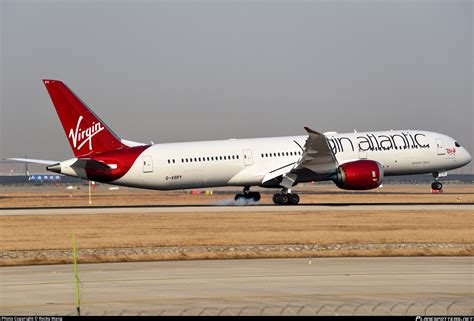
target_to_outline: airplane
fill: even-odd
[[[432,173],[434,180],[431,187],[436,191],[441,191],[443,186],[438,177],[446,176],[446,171],[467,165],[471,160],[470,153],[454,139],[443,134],[420,130],[395,130],[371,132],[338,133],[334,132],[320,133],[305,126],[308,135],[173,143],[145,144],[122,139],[61,81],[47,79],[43,81],[58,115],[75,157],[64,161],[39,160],[20,158],[10,158],[19,161],[45,164],[48,171],[98,182],[145,189],[170,190],[230,186],[242,187],[243,191],[235,196],[235,200],[246,200],[258,202],[261,194],[249,189],[254,186],[279,189],[272,197],[275,205],[297,205],[300,200],[299,195],[291,191],[298,183],[325,181],[333,181],[337,187],[346,190],[370,190],[380,186],[385,176]]]

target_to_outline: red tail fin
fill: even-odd
[[[76,157],[84,157],[103,152],[121,149],[126,147],[107,125],[74,94],[63,82],[56,80],[43,80],[52,101],[54,105],[72,149]]]

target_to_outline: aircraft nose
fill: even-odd
[[[469,164],[471,162],[472,158],[469,152],[465,149],[464,148],[465,158],[464,156],[466,164]]]

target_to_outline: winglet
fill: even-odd
[[[322,134],[310,128],[305,126],[304,128],[308,133],[309,134],[313,133],[312,134],[322,135]]]

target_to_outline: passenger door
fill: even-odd
[[[243,149],[244,164],[245,166],[249,166],[253,164],[252,151],[249,149],[245,149],[244,151]]]
[[[142,157],[143,167],[143,173],[149,173],[153,172],[153,163],[152,156],[147,155]]]
[[[438,155],[445,155],[445,151],[443,142],[441,138],[437,138],[435,139],[437,147],[437,151]]]

